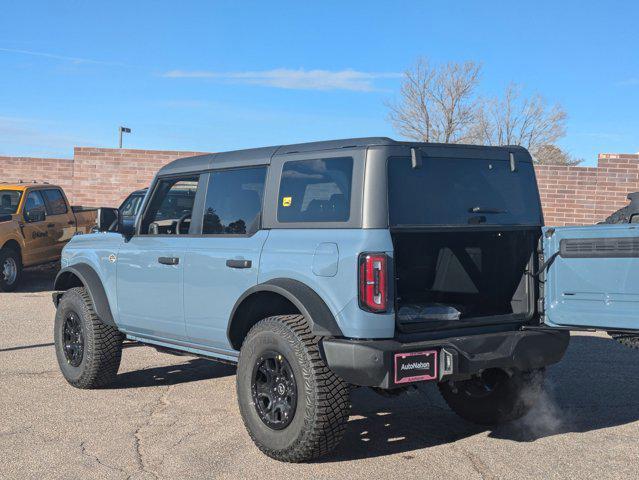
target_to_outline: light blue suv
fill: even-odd
[[[639,237],[636,224],[545,229],[531,156],[520,147],[485,147],[397,142],[386,138],[363,138],[244,150],[179,159],[161,169],[149,189],[133,227],[100,210],[100,230],[116,229],[74,238],[63,251],[62,270],[55,280],[55,346],[60,367],[67,381],[78,388],[103,387],[116,378],[124,339],[168,350],[237,363],[237,393],[241,415],[253,441],[267,455],[283,461],[306,461],[330,452],[343,436],[350,410],[349,393],[353,387],[371,387],[381,393],[403,391],[418,382],[435,381],[451,408],[466,419],[483,424],[505,422],[523,415],[531,404],[519,395],[523,388],[538,387],[545,367],[562,359],[569,340],[568,329],[591,328],[630,333],[639,327]]]

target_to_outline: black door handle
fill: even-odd
[[[47,226],[47,228],[54,228],[55,226],[55,224],[53,223],[49,223]]]
[[[229,259],[227,260],[226,261],[226,266],[231,268],[235,268],[242,269],[251,268],[252,264],[251,260]]]
[[[178,265],[179,263],[179,258],[177,257],[159,257],[158,260],[159,263],[165,265]]]

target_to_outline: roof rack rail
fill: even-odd
[[[0,182],[1,183],[8,183],[27,184],[39,184],[48,185],[51,183],[44,181],[38,181],[34,179],[30,181],[25,181],[21,179],[20,179],[16,182]]]

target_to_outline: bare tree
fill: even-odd
[[[567,116],[565,110],[559,105],[548,106],[545,100],[539,94],[524,98],[521,94],[521,87],[515,84],[510,84],[506,89],[502,98],[487,99],[482,102],[476,114],[476,120],[472,137],[473,143],[489,145],[522,145],[534,153],[543,146],[552,145],[566,134],[565,124]]]
[[[430,142],[457,143],[465,140],[471,131],[474,123],[477,99],[474,91],[479,81],[481,67],[474,62],[456,63],[451,62],[441,66],[431,66],[426,59],[420,58],[412,69],[405,72],[400,94],[401,100],[397,103],[388,104],[390,110],[389,117],[394,126],[402,135],[419,141]]]
[[[557,104],[549,106],[542,96],[536,94],[527,98],[522,95],[520,86],[513,83],[507,87],[502,97],[483,99],[478,96],[476,90],[479,83],[481,66],[475,62],[453,63],[431,66],[426,59],[420,57],[412,69],[405,72],[399,102],[388,104],[390,120],[397,131],[403,136],[420,141],[448,143],[466,143],[488,145],[520,145],[526,147],[540,163],[575,164],[580,162],[556,146],[556,141],[565,136],[567,114],[561,105]]]
[[[548,164],[574,166],[580,164],[583,160],[572,156],[556,145],[549,144],[547,145],[542,145],[536,149],[533,155],[536,164]]]

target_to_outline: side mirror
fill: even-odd
[[[114,208],[102,207],[97,210],[96,225],[96,230],[100,232],[118,231],[119,215],[118,209]]]
[[[38,208],[39,209],[34,209],[26,211],[24,215],[27,222],[30,223],[45,221],[46,219],[46,213],[44,209]]]

